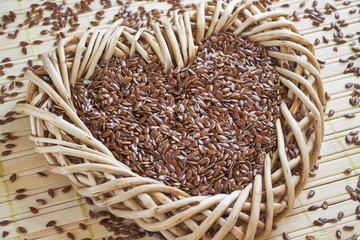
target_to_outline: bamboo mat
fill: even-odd
[[[295,203],[295,207],[289,216],[280,222],[277,229],[271,232],[269,239],[282,239],[282,233],[286,231],[292,239],[304,239],[307,234],[323,240],[335,239],[335,231],[348,224],[354,225],[355,229],[351,232],[342,231],[342,239],[347,239],[356,231],[360,236],[360,221],[356,220],[355,209],[359,202],[351,200],[345,188],[346,184],[355,186],[360,173],[360,147],[346,144],[344,137],[353,129],[360,130],[360,108],[349,105],[349,99],[352,89],[345,89],[344,84],[348,82],[359,82],[360,77],[356,77],[352,74],[342,74],[347,64],[338,62],[340,57],[348,57],[353,54],[349,45],[350,41],[356,41],[356,47],[360,45],[357,39],[359,35],[346,39],[347,43],[339,46],[337,53],[332,50],[335,45],[331,40],[327,45],[322,41],[316,48],[316,57],[327,62],[321,73],[325,90],[331,94],[331,99],[328,103],[326,113],[330,109],[334,109],[336,113],[330,118],[326,116],[325,123],[325,136],[321,152],[322,158],[318,161],[320,169],[316,171],[317,176],[309,179],[307,186]],[[102,210],[90,205],[72,189],[65,194],[61,190],[70,183],[65,177],[49,173],[44,166],[45,158],[33,150],[33,146],[28,137],[30,133],[29,117],[15,114],[13,121],[0,126],[0,134],[9,132],[18,139],[5,142],[16,144],[9,156],[0,156],[0,220],[10,220],[14,222],[4,227],[0,226],[0,238],[3,230],[10,232],[6,239],[66,239],[66,232],[71,231],[76,239],[88,238],[100,239],[111,235],[99,223],[101,218],[89,219],[89,210],[96,212]],[[30,59],[36,64],[40,64],[37,55],[50,51],[53,47],[54,37],[39,35],[40,31],[48,28],[43,26],[37,26],[29,29],[22,27],[16,40],[8,39],[6,35],[0,36],[0,61],[6,57],[10,57],[14,66],[10,69],[5,69],[6,76],[0,76],[0,87],[5,84],[8,88],[11,81],[5,78],[9,75],[19,75]],[[354,0],[348,5],[342,5],[343,1],[325,0],[319,0],[318,8],[322,10],[327,2],[334,4],[338,9],[341,19],[345,19],[350,25],[343,29],[344,35],[353,32],[360,31],[360,5],[360,0]],[[25,13],[35,1],[27,0],[0,0],[0,15],[8,14],[10,10],[17,14],[16,22],[10,25],[6,32],[14,32],[18,23],[23,22],[26,17]],[[334,20],[334,16],[326,18],[325,22],[318,27],[312,25],[310,19],[304,19],[299,22],[294,22],[302,34],[313,42],[324,35],[332,39],[332,31],[323,32],[322,27]],[[9,92],[20,92],[16,97],[6,98],[5,103],[0,105],[0,120],[6,120],[5,115],[14,108],[16,102],[24,99],[27,83],[25,79],[19,79],[24,83],[24,87],[15,89]],[[305,7],[299,8],[301,1],[297,0],[275,2],[271,7],[279,7],[285,3],[289,3],[291,7],[281,8],[291,14],[295,10],[299,11],[299,16],[303,16],[304,9],[311,7],[312,1],[306,1]],[[100,1],[94,1],[93,6],[93,12],[80,15],[79,19],[81,26],[74,34],[79,33],[90,26],[89,22],[94,20],[95,12],[101,9]],[[341,209],[344,213],[344,218],[336,223],[328,223],[321,227],[313,226],[312,222],[320,217],[334,218]],[[148,9],[154,8],[163,9],[170,8],[165,3],[136,1],[132,4],[132,8],[143,6]],[[106,17],[97,28],[105,28],[109,26],[105,23],[120,9],[116,3],[111,8],[105,9]],[[19,45],[20,40],[31,42],[35,40],[43,40],[44,44],[27,46],[28,52],[26,56],[21,52]],[[314,204],[321,204],[326,200],[329,204],[328,210],[307,211],[308,207]],[[64,230],[64,234],[59,234],[52,228],[47,228],[46,223],[51,220],[55,220]],[[28,197],[22,200],[15,200],[16,190],[25,187]],[[19,225],[27,229],[27,234],[17,234],[16,229]],[[355,113],[356,117],[351,119],[344,119],[343,115],[349,112]],[[55,198],[51,199],[47,192],[49,188],[55,189]],[[33,214],[29,211],[29,207],[35,207],[40,210],[38,214]],[[78,226],[79,222],[88,225],[87,231],[81,230]],[[315,196],[308,200],[307,195],[311,189],[315,190]],[[48,204],[38,205],[35,199],[44,199]],[[346,168],[354,169],[350,175],[343,174]],[[8,179],[16,172],[17,180],[12,182]],[[351,8],[357,8],[356,14],[348,14]],[[6,150],[5,144],[0,144],[0,153]],[[38,171],[46,174],[47,178],[39,176]],[[359,57],[355,62],[354,66],[360,66]],[[76,1],[66,1],[71,7]]]

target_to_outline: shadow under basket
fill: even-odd
[[[28,70],[25,75],[30,82],[27,94],[27,103],[16,105],[16,112],[30,115],[32,133],[31,140],[35,142],[36,151],[45,155],[49,171],[67,176],[78,193],[91,198],[99,206],[106,206],[114,215],[133,220],[142,228],[151,232],[159,232],[167,239],[264,239],[274,224],[286,216],[293,208],[295,199],[304,188],[310,171],[318,157],[324,133],[323,108],[325,104],[324,93],[313,45],[303,37],[288,19],[288,13],[279,10],[267,11],[259,2],[234,0],[228,4],[220,1],[215,4],[201,3],[194,10],[175,15],[161,26],[155,22],[151,30],[145,29],[136,30],[122,25],[122,20],[118,20],[109,29],[87,31],[81,36],[73,36],[62,40],[57,48],[51,53],[42,55],[43,67],[33,72]],[[80,119],[72,101],[71,86],[79,79],[90,79],[98,63],[107,61],[114,57],[137,54],[147,60],[150,52],[156,54],[165,71],[178,67],[182,68],[194,59],[198,48],[198,42],[219,32],[229,32],[265,47],[267,55],[277,60],[278,64],[275,69],[279,76],[279,81],[288,88],[286,101],[282,101],[279,106],[280,117],[273,126],[276,131],[276,148],[273,153],[265,156],[263,164],[263,174],[258,174],[244,189],[234,191],[229,194],[219,194],[212,196],[191,196],[186,192],[150,178],[142,177],[130,170],[130,168],[115,158],[113,154],[102,142],[95,138],[87,127]],[[287,154],[287,143],[290,138],[295,139],[298,152],[293,158]],[[57,115],[48,111],[49,106],[60,110]],[[78,163],[73,159],[81,159]]]

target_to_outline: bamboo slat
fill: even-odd
[[[347,64],[338,62],[339,57],[347,57],[353,54],[349,46],[350,41],[357,41],[357,35],[351,38],[347,38],[347,44],[340,45],[337,52],[332,50],[335,45],[331,40],[328,44],[321,42],[315,49],[317,58],[326,60],[327,64],[321,71],[325,91],[331,92],[332,98],[328,103],[326,113],[333,108],[336,112],[330,119],[325,115],[325,136],[321,151],[322,158],[318,161],[320,168],[316,172],[317,176],[309,179],[306,187],[294,204],[294,208],[287,218],[278,223],[278,228],[270,233],[269,240],[282,239],[281,233],[286,232],[294,239],[304,239],[306,235],[312,235],[322,240],[329,239],[335,239],[335,231],[347,223],[355,226],[354,232],[360,233],[360,225],[354,214],[355,207],[359,204],[351,200],[345,189],[345,185],[355,185],[359,175],[360,161],[360,148],[353,145],[347,145],[344,140],[344,136],[351,130],[360,130],[359,110],[350,106],[348,99],[352,91],[344,88],[344,84],[348,82],[357,82],[359,78],[349,74],[342,74]],[[9,239],[16,239],[15,226],[24,226],[29,232],[26,237],[30,239],[66,239],[66,232],[71,231],[77,239],[93,236],[95,240],[111,235],[99,223],[100,219],[89,219],[88,210],[101,211],[97,207],[88,205],[83,198],[79,198],[72,189],[68,194],[62,194],[60,189],[70,184],[67,179],[59,175],[51,174],[46,170],[44,156],[33,152],[33,146],[27,138],[30,133],[30,125],[29,118],[22,115],[16,115],[15,120],[5,125],[0,125],[0,133],[9,132],[20,138],[7,142],[18,145],[10,156],[4,157],[0,156],[0,174],[2,181],[0,185],[0,220],[15,218],[16,223],[0,228],[0,232],[6,230],[10,232]],[[6,73],[19,75],[29,59],[34,60],[34,64],[40,64],[36,55],[51,51],[54,37],[39,35],[40,31],[47,28],[43,26],[36,26],[28,30],[21,30],[16,41],[0,36],[0,60],[7,56],[11,56],[14,67],[9,70],[5,69]],[[331,1],[319,1],[318,8],[322,10],[327,2],[333,4],[337,7],[342,19],[349,23],[348,27],[343,29],[344,35],[360,28],[358,20],[359,14],[349,14],[349,10],[359,4],[359,0],[351,1],[350,5],[343,5],[341,1],[329,0]],[[312,26],[310,19],[304,19],[300,22],[292,22],[311,43],[318,37],[326,36],[332,39],[332,31],[326,32],[322,31],[323,26],[328,25],[333,19],[328,18],[318,27]],[[0,0],[0,15],[7,14],[10,10],[20,14],[34,2],[29,0],[16,1],[10,0]],[[16,102],[24,99],[26,88],[12,90],[19,91],[20,95],[16,98],[6,99],[6,103],[0,106],[0,119],[4,119],[6,113],[13,110]],[[340,222],[319,227],[312,227],[312,221],[323,216],[330,218],[336,216],[339,210],[343,210],[345,216]],[[93,7],[94,12],[81,15],[79,19],[81,26],[74,34],[83,32],[95,12],[102,8],[96,0]],[[281,9],[291,14],[296,9],[302,18],[305,9],[311,7],[312,1],[306,1],[305,7],[299,8],[300,0],[289,0],[290,7]],[[24,56],[18,46],[18,41],[30,41],[28,40],[43,39],[43,44],[39,46],[28,46],[28,55]],[[106,17],[96,29],[103,29],[109,27],[106,23],[118,11],[119,7],[115,5],[111,8],[106,10]],[[148,9],[155,8],[166,9],[166,6],[155,2],[144,2],[134,2],[132,9],[142,6]],[[8,200],[16,196],[15,190],[26,187],[29,197],[21,201],[11,200],[11,208]],[[45,227],[46,223],[54,218],[65,231],[61,236],[53,229]],[[329,209],[310,212],[305,210],[313,204],[321,204],[325,200],[329,202]],[[78,224],[84,220],[88,221],[92,233],[79,229]],[[50,199],[46,193],[49,188],[55,189],[56,198]],[[12,83],[5,76],[0,76],[0,86]],[[24,19],[19,15],[14,24],[9,27],[9,31],[14,31],[16,25]],[[352,119],[343,119],[343,113],[352,112],[357,116]],[[37,205],[35,199],[44,198],[49,203],[44,206]],[[33,215],[27,209],[31,206],[39,208],[39,215]],[[307,199],[307,193],[311,188],[317,192],[313,198]],[[350,167],[357,169],[348,175],[343,174],[343,170]],[[9,182],[9,178],[14,172],[18,177],[14,183]],[[342,231],[343,239],[350,237],[352,232]],[[40,171],[47,174],[48,178],[40,178],[36,173]],[[286,2],[281,0],[271,7],[278,7]],[[0,152],[4,151],[4,146],[0,143]],[[358,59],[353,66],[360,66]],[[67,1],[69,5],[75,1]],[[85,208],[85,214],[81,211]],[[83,209],[79,206],[81,202]]]

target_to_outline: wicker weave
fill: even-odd
[[[186,12],[182,15],[175,14],[172,20],[162,26],[155,24],[152,32],[143,29],[138,31],[122,26],[120,20],[116,22],[107,30],[86,31],[82,36],[76,36],[64,39],[53,53],[42,55],[43,67],[35,72],[27,71],[26,76],[30,81],[26,103],[16,107],[18,112],[30,115],[32,134],[31,138],[36,144],[36,151],[45,155],[49,168],[52,172],[68,176],[78,193],[92,198],[98,206],[105,206],[115,215],[135,220],[138,225],[149,231],[159,231],[168,239],[210,239],[205,234],[215,223],[218,229],[214,239],[263,239],[272,230],[272,225],[288,214],[293,207],[295,199],[303,189],[310,170],[317,160],[324,133],[323,115],[324,95],[317,61],[314,56],[314,49],[311,43],[300,35],[292,23],[287,20],[287,13],[280,11],[266,11],[262,5],[257,2],[235,0],[228,4],[218,1],[215,7],[202,2],[194,12]],[[264,176],[256,175],[254,181],[241,191],[235,191],[228,195],[202,196],[192,197],[182,191],[165,185],[155,180],[138,176],[126,166],[114,158],[112,154],[101,142],[94,138],[79,118],[71,102],[70,85],[80,77],[87,78],[91,76],[99,60],[108,60],[113,56],[138,53],[147,59],[147,48],[152,48],[167,71],[174,66],[184,66],[194,57],[197,50],[196,42],[220,31],[229,31],[265,46],[269,56],[276,58],[280,64],[276,68],[282,83],[288,87],[288,97],[294,100],[290,108],[284,101],[280,106],[283,122],[278,119],[276,123],[277,141],[277,149],[272,158],[267,154],[264,165]],[[285,147],[284,129],[290,125],[291,130],[287,137],[295,136],[300,153],[298,157],[288,160]],[[57,116],[43,109],[50,103],[64,110],[63,116]],[[84,158],[84,164],[71,164],[70,157]],[[293,61],[296,65],[295,72],[281,66]],[[52,82],[51,86],[40,78],[40,74],[48,74]],[[177,195],[180,200],[172,201],[169,197],[169,193]],[[299,122],[294,117],[297,112],[304,116]],[[107,182],[98,184],[96,178],[107,178]],[[295,169],[301,169],[300,174],[293,175]],[[145,44],[138,44],[139,37]],[[251,30],[244,31],[251,25]]]

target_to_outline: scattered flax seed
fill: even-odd
[[[46,205],[46,201],[42,199],[36,199],[37,204],[42,205]]]
[[[286,3],[287,4],[283,4],[279,7],[287,8],[290,7],[290,4]]]
[[[68,239],[70,240],[74,240],[74,235],[70,232],[69,232],[66,234]]]
[[[322,205],[322,207],[324,210],[328,209],[328,202],[326,201],[324,201]]]
[[[19,228],[18,226],[16,231],[21,234],[23,234],[27,233],[27,230],[23,227],[19,226]]]
[[[352,225],[345,225],[344,227],[343,225],[343,230],[347,231],[351,231],[354,230],[355,227]]]
[[[344,217],[344,212],[343,211],[339,211],[338,216],[337,217],[339,221]]]
[[[37,208],[33,207],[29,207],[30,211],[34,214],[38,214],[38,212],[39,212]]]
[[[291,239],[289,235],[285,232],[283,232],[282,236],[284,240],[290,240]]]
[[[1,61],[2,63],[9,62],[12,60],[8,57],[5,58]]]
[[[37,174],[39,177],[46,178],[47,176],[45,173],[41,172],[37,172]]]
[[[54,228],[58,233],[63,233],[64,232],[62,228],[60,227],[55,225]]]
[[[25,46],[21,48],[23,49],[21,50],[23,54],[27,55],[27,48]]]
[[[89,216],[91,219],[95,219],[96,218],[96,214],[91,210],[89,210]]]
[[[5,226],[9,225],[12,221],[8,220],[4,220],[0,222],[0,226]]]
[[[310,211],[314,211],[318,209],[318,205],[313,205],[309,207],[308,210]]]
[[[3,231],[2,234],[3,239],[4,238],[8,236],[9,234],[9,232],[7,231]]]
[[[46,227],[52,227],[56,225],[56,221],[54,220],[49,221],[46,225]]]
[[[24,41],[22,41],[18,44],[23,47],[28,45],[28,42]]]
[[[54,190],[50,188],[49,190],[48,188],[48,195],[51,197],[49,198],[54,198],[55,192],[54,194]]]
[[[17,200],[22,200],[26,198],[27,197],[29,197],[27,195],[23,194],[18,194],[20,195],[16,195],[15,198]]]
[[[354,118],[355,116],[355,115],[351,113],[348,113],[344,114],[344,117],[347,118]]]
[[[315,191],[314,190],[310,190],[307,196],[307,198],[311,198],[315,195]]]
[[[346,168],[344,171],[345,174],[350,174],[352,171],[352,169],[350,168]]]
[[[16,192],[17,193],[23,193],[27,190],[24,188],[19,188],[21,189],[17,189]]]
[[[3,151],[1,154],[2,156],[6,156],[10,155],[12,151],[10,150],[5,150],[7,151]]]
[[[65,187],[61,190],[63,193],[67,193],[71,190],[71,186],[67,186]]]
[[[356,215],[357,214],[360,214],[360,205],[358,205],[355,210]]]
[[[313,223],[315,226],[323,226],[324,224],[322,221],[318,220],[314,220]]]
[[[11,182],[15,182],[17,178],[17,177],[16,173],[14,173],[9,177],[9,181]]]
[[[337,239],[341,239],[341,237],[342,235],[340,230],[336,230],[336,231],[335,235]]]
[[[35,45],[39,45],[43,43],[43,41],[41,40],[37,40],[33,41],[34,46]]]
[[[78,224],[80,229],[85,230],[87,229],[87,226],[85,224],[81,223]]]
[[[325,99],[328,100],[332,97],[331,96],[329,92],[325,92]]]
[[[91,198],[87,197],[85,197],[85,202],[86,200],[87,204],[91,205],[95,205],[94,204]]]

